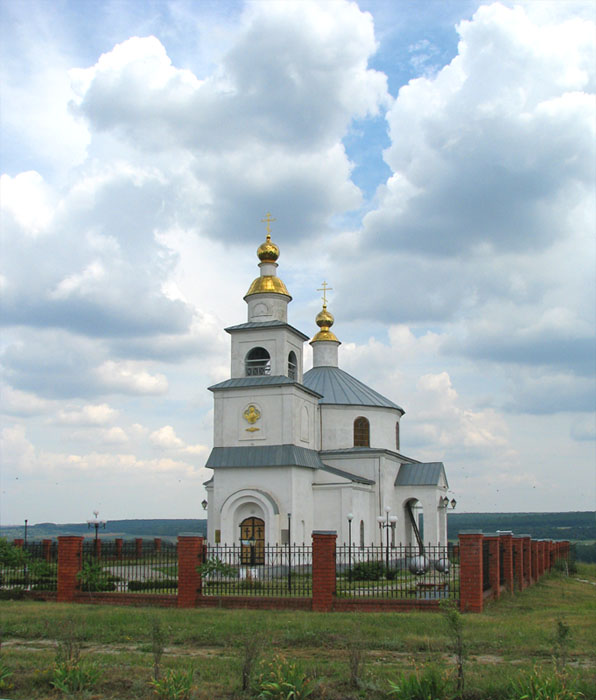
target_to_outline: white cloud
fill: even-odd
[[[184,446],[184,442],[176,436],[174,428],[170,425],[166,425],[150,434],[149,439],[152,445],[159,448],[168,450],[173,449],[179,449]]]
[[[0,190],[2,194],[0,206],[3,218],[9,213],[25,233],[34,236],[47,230],[53,218],[56,204],[53,194],[41,175],[34,171],[21,172],[14,177],[4,174],[0,176]]]
[[[166,377],[162,374],[152,374],[134,362],[119,362],[108,360],[96,369],[96,373],[106,392],[112,391],[143,395],[165,394],[168,390],[168,383]]]
[[[107,404],[88,404],[76,409],[67,410],[63,409],[59,410],[56,417],[56,422],[69,425],[80,425],[101,426],[112,422],[118,415],[118,411],[112,408]]]

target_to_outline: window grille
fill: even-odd
[[[370,447],[370,425],[368,420],[364,417],[357,417],[354,422],[354,445],[355,447],[359,446]]]
[[[271,365],[270,356],[267,350],[261,347],[257,347],[250,350],[245,359],[245,366],[246,376],[259,376],[270,375],[271,369]]]

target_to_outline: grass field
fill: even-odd
[[[402,670],[411,673],[432,665],[451,678],[441,697],[454,697],[455,665],[445,615],[433,613],[327,614],[206,609],[186,610],[2,601],[0,605],[2,644],[0,667],[12,674],[4,682],[13,686],[0,691],[0,698],[38,700],[65,697],[52,686],[57,652],[80,647],[81,657],[96,664],[97,676],[89,689],[72,697],[121,700],[158,697],[150,686],[156,652],[160,651],[159,628],[165,649],[160,664],[162,677],[170,669],[195,669],[192,699],[256,698],[255,683],[262,665],[280,653],[288,662],[296,662],[301,674],[315,681],[311,697],[331,699],[413,697],[388,694],[390,680],[397,681]],[[596,565],[582,565],[574,578],[554,573],[522,593],[489,604],[484,614],[461,616],[466,651],[464,698],[481,700],[521,698],[521,691],[511,690],[514,679],[527,679],[536,667],[552,676],[555,657],[571,683],[587,698],[596,699]],[[242,666],[251,647],[259,652],[261,661],[253,663],[253,690],[242,692]],[[541,695],[539,700],[572,700],[573,695]],[[277,657],[276,667],[285,662]],[[570,631],[561,637],[561,628]]]

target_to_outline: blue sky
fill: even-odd
[[[106,518],[199,516],[212,430],[210,385],[229,376],[229,339],[222,328],[245,320],[244,293],[257,272],[255,251],[265,235],[261,220],[268,210],[276,217],[272,236],[281,248],[279,273],[291,292],[290,322],[313,335],[321,282],[328,280],[342,367],[406,408],[401,435],[405,453],[425,461],[444,460],[453,493],[464,511],[548,511],[595,508],[594,328],[596,299],[594,272],[594,5],[590,2],[320,2],[120,2],[0,2],[2,30],[2,200],[2,426],[1,523],[85,520],[95,508]]]

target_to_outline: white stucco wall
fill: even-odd
[[[295,385],[283,385],[278,387],[267,386],[214,392],[214,447],[235,446],[295,444],[310,449],[317,449],[316,430],[318,399]],[[250,404],[254,404],[262,416],[253,424],[249,424],[243,416],[244,412]],[[252,427],[259,429],[254,431],[247,430]],[[306,409],[306,427],[305,422],[304,409]]]
[[[358,406],[344,406],[321,404],[323,433],[322,450],[353,448],[354,444],[353,424],[356,417],[364,417],[368,419],[370,424],[370,447],[396,451],[396,423],[400,421],[401,413],[398,409]]]

